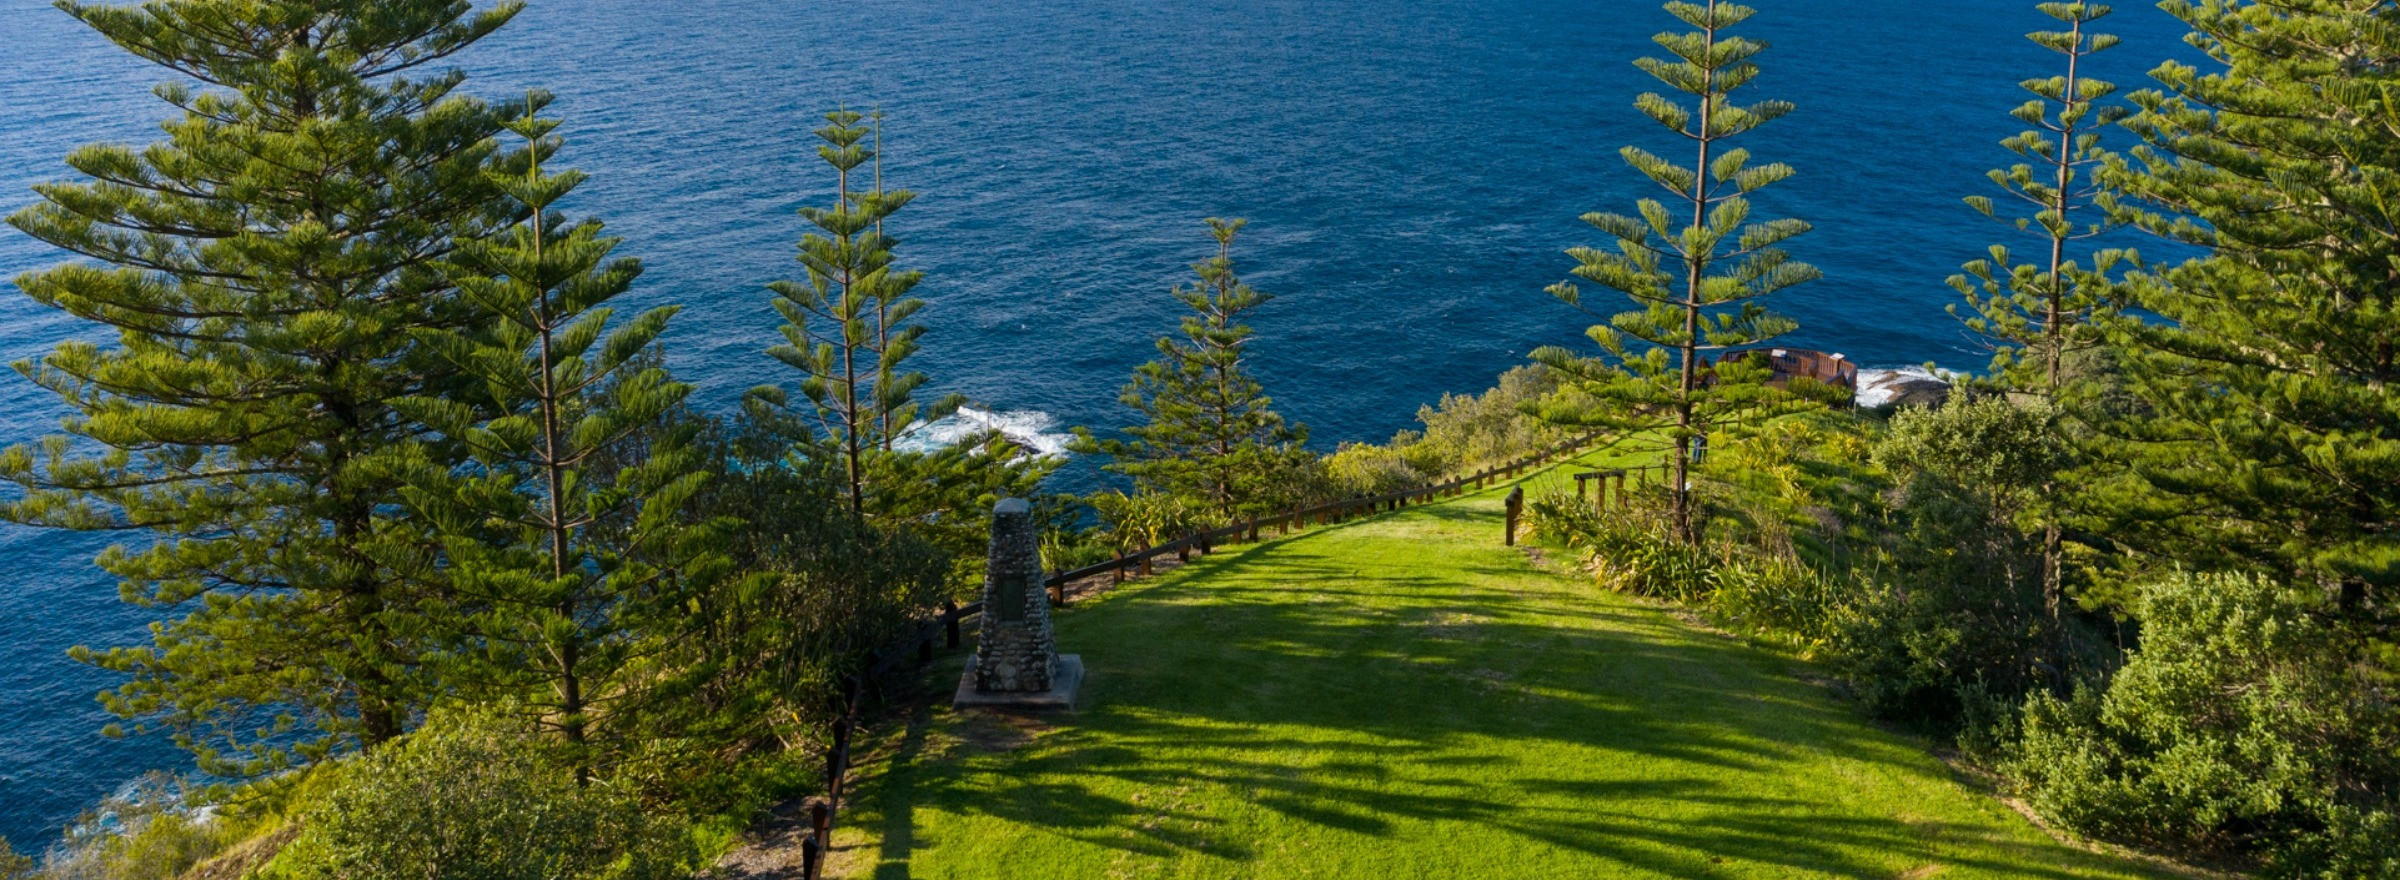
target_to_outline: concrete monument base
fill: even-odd
[[[1058,655],[1049,690],[1034,692],[984,692],[976,689],[978,657],[969,657],[954,699],[954,707],[1026,711],[1073,710],[1084,675],[1084,668],[1079,655]]]

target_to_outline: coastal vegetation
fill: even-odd
[[[1687,167],[1633,145],[1621,149],[1624,162],[1675,197],[1673,207],[1647,198],[1638,204],[1638,216],[1593,212],[1582,219],[1614,240],[1613,248],[1573,247],[1576,278],[1619,292],[1636,306],[1587,331],[1603,354],[1592,358],[1561,347],[1537,348],[1532,357],[1564,378],[1567,392],[1548,399],[1540,413],[1546,421],[1598,429],[1634,444],[1654,438],[1667,452],[1671,527],[1683,543],[1698,543],[1689,470],[1709,438],[1840,396],[1809,377],[1773,384],[1767,353],[1751,349],[1797,329],[1797,322],[1766,310],[1762,298],[1821,276],[1814,267],[1792,260],[1781,245],[1812,228],[1799,219],[1752,220],[1750,195],[1797,173],[1784,163],[1752,164],[1750,151],[1726,143],[1792,111],[1787,100],[1738,105],[1732,95],[1760,75],[1755,59],[1765,44],[1726,32],[1752,17],[1752,8],[1710,0],[1704,4],[1670,3],[1667,11],[1694,30],[1656,36],[1672,58],[1643,57],[1636,65],[1688,99],[1689,104],[1648,92],[1634,101],[1641,113],[1691,144],[1696,156]],[[1584,308],[1580,288],[1568,280],[1549,287],[1549,293],[1570,306]]]
[[[1042,493],[1060,463],[993,430],[919,443],[964,401],[908,363],[932,338],[896,251],[910,192],[885,185],[880,115],[835,108],[815,132],[833,200],[800,210],[799,279],[766,283],[790,380],[702,412],[661,349],[675,306],[620,317],[611,304],[642,271],[600,221],[563,215],[580,183],[546,94],[477,99],[446,61],[509,24],[518,3],[153,0],[132,7],[64,1],[59,8],[171,75],[164,141],[84,147],[10,224],[72,259],[16,279],[25,297],[110,333],[17,366],[66,411],[57,436],[0,451],[0,519],[129,537],[94,561],[161,618],[149,642],[77,651],[124,682],[101,697],[125,734],[171,736],[195,767],[101,805],[38,863],[0,847],[0,878],[676,877],[702,870],[775,809],[821,793],[823,757],[851,742],[849,710],[883,690],[867,664],[977,584],[993,502],[1035,499],[1045,567],[1061,571],[1249,521],[1333,500],[1381,497],[1575,442],[1581,468],[1660,474],[1591,498],[1551,476],[1521,481],[1536,555],[1500,547],[1498,490],[1219,556],[1061,618],[1104,666],[1099,705],[1054,728],[943,714],[894,691],[881,776],[845,809],[881,859],[973,876],[972,849],[917,846],[914,826],[1020,844],[1029,863],[1080,876],[1138,857],[1203,874],[1551,871],[2138,876],[2146,864],[2059,843],[1953,779],[1928,744],[2063,832],[2276,878],[2400,876],[2400,727],[2393,606],[2400,583],[2399,127],[2387,72],[2400,62],[2400,11],[2383,2],[2166,2],[2210,67],[2166,62],[2132,95],[2086,75],[2106,6],[2041,3],[2063,70],[2029,78],[2000,198],[1961,194],[2041,247],[2027,260],[2002,245],[1952,278],[1965,328],[1990,342],[1994,361],[1936,408],[1856,409],[1841,382],[1785,370],[1772,343],[1797,327],[1764,300],[1819,275],[1785,251],[1811,224],[1751,215],[1794,170],[1748,151],[1793,104],[1734,100],[1760,73],[1743,5],[1679,1],[1644,70],[1681,97],[1641,94],[1633,106],[1693,151],[1689,165],[1631,145],[1619,157],[1671,197],[1585,218],[1607,245],[1570,249],[1553,297],[1580,309],[1587,283],[1631,299],[1588,332],[1597,352],[1544,346],[1481,395],[1445,395],[1392,441],[1314,452],[1253,369],[1250,315],[1276,302],[1235,271],[1240,219],[1207,220],[1216,249],[1171,296],[1189,310],[1122,392],[1135,424],[1075,441],[1110,482],[1084,497]],[[2147,234],[2198,254],[2158,263],[2117,245]]]

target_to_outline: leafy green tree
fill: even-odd
[[[1410,466],[1431,479],[1512,460],[1571,438],[1572,432],[1526,413],[1526,403],[1536,402],[1558,390],[1557,376],[1540,364],[1520,364],[1501,374],[1493,387],[1480,394],[1444,393],[1435,405],[1421,406],[1416,415],[1423,431],[1403,431],[1388,444],[1405,456]]]
[[[2141,406],[2102,427],[2120,441],[2109,450],[2128,478],[2112,492],[2110,531],[2139,548],[2199,568],[2254,567],[2291,581],[2323,585],[2345,611],[2392,621],[2400,575],[2400,376],[2400,199],[2400,115],[2393,114],[2384,60],[2400,59],[2400,12],[2384,4],[2302,0],[2275,4],[2169,3],[2166,8],[2188,23],[2214,70],[2169,61],[2152,73],[2163,87],[2131,96],[2139,110],[2124,122],[2145,144],[2109,166],[2109,177],[2131,197],[2131,220],[2146,231],[2208,249],[2208,255],[2136,277],[2136,304],[2157,316],[2122,315],[2109,328],[2124,357],[2126,390]]]
[[[525,220],[493,234],[461,242],[443,267],[481,318],[471,329],[419,331],[425,345],[478,384],[448,398],[411,398],[400,409],[472,453],[465,467],[427,466],[405,497],[440,530],[451,585],[465,607],[482,609],[463,630],[477,639],[471,682],[516,697],[574,748],[577,775],[589,778],[593,718],[608,716],[630,689],[623,673],[637,656],[680,627],[669,614],[685,580],[716,575],[725,561],[714,549],[721,522],[690,523],[679,515],[708,475],[682,436],[663,427],[690,389],[640,356],[653,346],[677,307],[653,308],[612,329],[610,301],[627,289],[641,269],[635,260],[609,257],[619,239],[603,237],[598,220],[569,224],[553,207],[585,178],[579,172],[548,173],[542,163],[560,147],[556,121],[537,117],[550,98],[536,93],[507,128],[527,142],[521,161],[491,174],[493,184],[524,209]],[[631,441],[650,444],[629,467],[611,449]]]
[[[503,707],[438,711],[423,728],[387,748],[329,768],[333,778],[297,821],[298,834],[259,876],[281,880],[665,880],[689,877],[701,863],[688,828],[672,819],[649,813],[631,787],[609,779],[578,786],[564,771],[570,759]]]
[[[2061,468],[2066,453],[2045,414],[1993,396],[1961,397],[1938,409],[1904,408],[1871,447],[1871,461],[1890,476],[1890,487],[1874,494],[1889,506],[1875,518],[1872,561],[1852,566],[1861,575],[1854,612],[1841,614],[1828,653],[1869,713],[1979,744],[1987,732],[1980,728],[2023,700],[2026,693],[2061,686],[2090,665],[2072,651],[2066,625],[2046,614],[2041,588],[2039,544],[2018,522]]]
[[[68,407],[63,436],[0,454],[0,475],[23,489],[0,516],[37,526],[148,533],[98,557],[131,602],[171,612],[148,646],[78,651],[78,657],[130,677],[103,700],[118,715],[168,727],[211,775],[260,776],[347,746],[397,737],[434,688],[422,661],[433,632],[430,553],[419,523],[398,513],[401,478],[385,455],[423,432],[393,401],[449,391],[453,375],[427,359],[411,330],[455,326],[472,318],[436,265],[460,239],[515,219],[483,174],[508,111],[456,94],[464,75],[432,67],[503,26],[521,7],[512,1],[478,9],[463,0],[184,2],[100,5],[69,1],[60,6],[117,45],[186,79],[156,90],[180,115],[166,124],[167,139],[144,148],[93,144],[66,159],[87,181],[39,186],[42,201],[9,218],[28,235],[86,259],[19,278],[31,299],[114,332],[114,344],[71,342],[17,368]]]
[[[1587,332],[1603,355],[1589,358],[1558,346],[1539,348],[1532,357],[1556,373],[1565,389],[1535,407],[1543,418],[1557,423],[1611,431],[1627,442],[1671,449],[1671,527],[1686,544],[1698,544],[1690,483],[1695,444],[1717,431],[1736,429],[1828,400],[1839,392],[1803,378],[1784,386],[1770,385],[1772,371],[1761,355],[1721,355],[1711,364],[1708,353],[1756,346],[1797,329],[1795,321],[1766,311],[1759,299],[1821,276],[1815,268],[1792,260],[1780,245],[1812,227],[1797,219],[1752,220],[1749,194],[1790,177],[1794,169],[1780,163],[1753,166],[1749,151],[1724,143],[1788,113],[1793,105],[1777,100],[1737,106],[1730,96],[1759,74],[1752,60],[1766,44],[1724,33],[1755,13],[1748,7],[1710,0],[1667,3],[1664,9],[1696,30],[1654,37],[1673,59],[1642,58],[1635,65],[1692,99],[1689,106],[1653,92],[1637,97],[1636,109],[1686,140],[1697,156],[1688,168],[1632,145],[1620,151],[1626,163],[1673,195],[1675,207],[1650,198],[1639,201],[1637,216],[1594,212],[1581,218],[1613,239],[1614,250],[1574,247],[1575,277],[1628,296],[1637,308],[1614,314]],[[1548,290],[1564,303],[1586,311],[1578,284],[1564,280]]]
[[[2040,12],[2068,26],[2064,31],[2034,31],[2029,40],[2066,58],[2064,75],[2023,81],[2022,86],[2035,96],[2011,113],[2030,128],[2002,141],[2004,147],[2026,160],[1988,176],[2028,212],[2004,217],[1991,197],[1970,196],[1967,203],[1988,217],[2001,218],[2043,243],[2047,259],[2020,263],[2004,245],[1991,248],[1989,259],[1970,262],[1950,283],[1965,298],[1967,327],[1997,344],[1986,382],[2008,392],[2035,396],[2055,419],[2072,359],[2103,344],[2095,318],[2117,309],[2117,287],[2110,275],[2125,255],[2109,249],[2093,255],[2088,265],[2073,258],[2068,248],[2116,228],[2106,214],[2114,201],[2092,173],[2112,156],[2103,146],[2101,131],[2125,117],[2126,107],[2099,104],[2116,91],[2114,84],[2081,75],[2090,56],[2119,44],[2117,36],[2090,32],[2089,26],[2111,12],[2105,5],[2054,2],[2039,4]],[[2043,534],[2042,581],[2046,608],[2056,617],[2061,591],[2062,530],[2056,510],[2032,511]],[[2049,479],[2037,497],[2043,508],[2057,508],[2063,488]]]
[[[757,783],[757,763],[822,733],[844,675],[854,672],[867,653],[887,646],[943,597],[953,574],[951,551],[916,530],[887,530],[851,515],[843,502],[846,483],[842,463],[808,443],[811,417],[749,399],[732,420],[702,419],[695,445],[714,473],[701,488],[687,516],[739,515],[743,524],[726,538],[725,550],[739,576],[716,578],[681,591],[682,636],[644,667],[657,672],[639,708],[637,740],[659,746],[639,761],[649,789],[672,791],[683,804],[729,805]]]
[[[1080,429],[1076,450],[1110,456],[1109,470],[1132,476],[1140,490],[1188,497],[1223,522],[1265,511],[1284,497],[1277,483],[1307,453],[1299,447],[1306,441],[1306,426],[1287,425],[1258,381],[1243,367],[1253,329],[1239,322],[1244,314],[1274,298],[1243,283],[1234,269],[1230,247],[1246,220],[1206,219],[1218,247],[1217,255],[1194,266],[1199,283],[1174,289],[1173,295],[1195,313],[1181,320],[1181,337],[1161,337],[1156,344],[1160,357],[1139,367],[1119,398],[1147,421],[1125,429],[1126,438],[1099,439]]]
[[[2400,712],[2377,671],[2348,661],[2341,645],[2361,637],[2358,627],[2324,620],[2311,593],[2254,576],[2177,574],[2144,589],[2135,605],[2145,637],[2105,689],[2086,688],[2066,700],[2038,692],[2026,707],[2023,737],[2004,766],[2041,813],[2079,831],[2108,838],[2264,857],[2267,877],[2388,877],[2400,871]]]

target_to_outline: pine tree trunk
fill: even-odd
[[[1703,253],[1687,253],[1684,308],[1684,335],[1681,347],[1681,371],[1677,413],[1677,432],[1670,488],[1673,524],[1678,540],[1693,547],[1700,542],[1694,526],[1690,490],[1690,473],[1695,401],[1698,386],[1701,297],[1708,256]],[[1693,228],[1706,225],[1709,192],[1707,171],[1710,167],[1713,139],[1709,134],[1713,116],[1713,101],[1700,101],[1697,170],[1693,183]],[[1713,26],[1702,30],[1707,48],[1713,50],[1716,32]],[[1710,0],[1706,6],[1712,17],[1717,4]],[[1715,71],[1709,71],[1712,93]]]

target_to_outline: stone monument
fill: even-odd
[[[1084,673],[1079,656],[1058,654],[1051,622],[1037,535],[1027,501],[1010,497],[999,502],[993,512],[986,580],[984,585],[977,650],[969,660],[954,700],[954,706],[1009,709],[1072,709]]]

